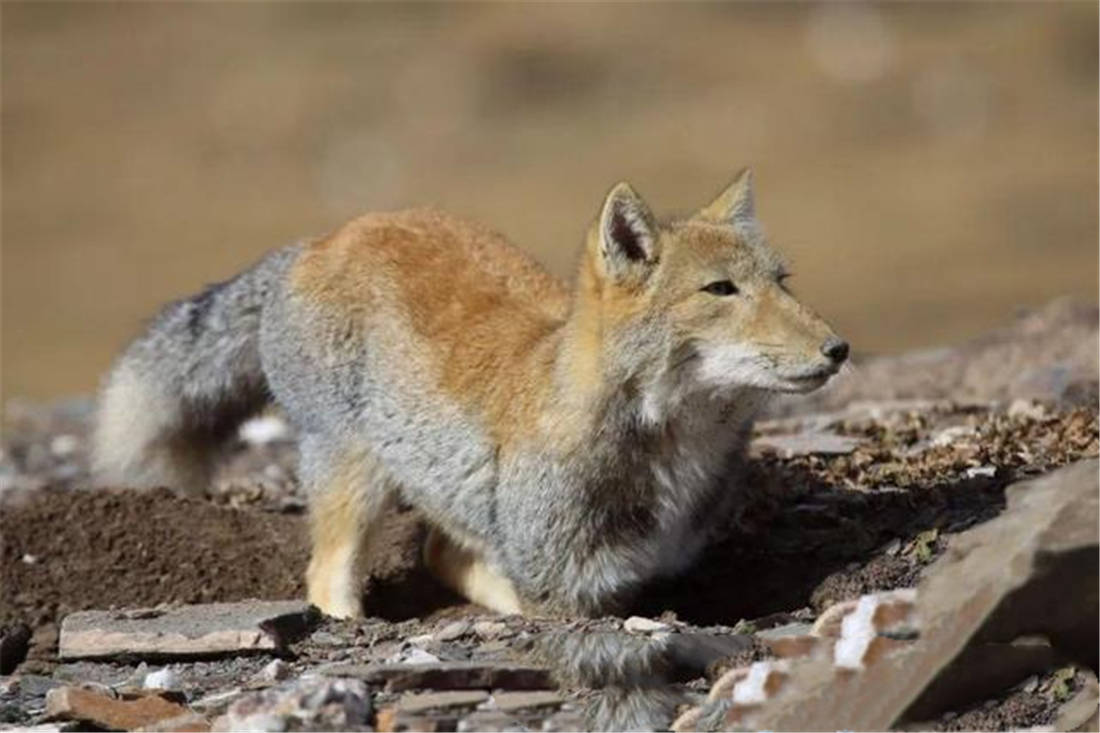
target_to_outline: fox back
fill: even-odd
[[[211,327],[179,314],[196,310],[195,299],[171,306],[119,361],[104,391],[100,425],[116,425],[139,393],[173,405],[172,420],[138,428],[122,461],[105,447],[103,467],[146,478],[204,480],[207,457],[182,448],[234,405],[231,384],[261,384],[301,432],[301,477],[310,495],[313,550],[308,579],[311,600],[335,616],[361,612],[355,564],[371,547],[382,512],[398,498],[420,509],[434,529],[424,552],[430,569],[471,599],[505,612],[593,614],[622,610],[646,581],[682,570],[714,534],[728,527],[746,495],[738,471],[753,418],[769,394],[812,390],[825,383],[847,357],[847,344],[785,288],[785,267],[763,238],[753,212],[751,175],[744,172],[707,207],[686,219],[661,224],[628,184],[613,187],[585,239],[574,287],[567,288],[497,233],[442,213],[422,210],[367,215],[312,243],[282,250],[205,299],[215,311],[222,302],[256,315]],[[204,394],[163,394],[166,385],[202,372],[201,365],[178,363],[180,353],[207,354],[201,343],[246,343],[244,357]]]

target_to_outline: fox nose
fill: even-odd
[[[837,364],[843,363],[847,358],[849,354],[849,344],[846,342],[835,337],[829,337],[823,344],[821,348],[821,353]]]

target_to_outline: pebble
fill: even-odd
[[[270,464],[264,468],[263,472],[264,476],[274,481],[279,481],[286,478],[286,473],[284,469],[277,464]]]
[[[50,444],[50,451],[55,457],[64,458],[70,456],[78,450],[79,446],[79,440],[74,435],[62,434],[53,438]]]
[[[668,624],[638,616],[633,616],[625,620],[623,626],[626,631],[634,633],[646,633],[662,631],[666,631],[671,628]]]
[[[508,627],[504,622],[494,621],[480,621],[473,624],[473,631],[480,637],[486,639],[492,639],[503,635],[508,631]]]
[[[281,681],[290,677],[292,673],[292,669],[284,660],[276,659],[269,663],[257,674],[257,678],[261,680],[274,682]]]
[[[434,634],[434,638],[439,641],[452,641],[466,635],[470,630],[470,625],[468,621],[459,620],[446,625],[440,630]]]
[[[414,647],[403,652],[400,652],[385,660],[387,663],[410,664],[432,664],[441,661],[437,656],[417,647]]]
[[[143,683],[143,688],[150,689],[176,690],[180,688],[180,681],[177,674],[170,668],[166,667],[146,674]]]
[[[1048,416],[1048,412],[1041,403],[1025,399],[1015,399],[1008,408],[1007,413],[1010,417],[1022,417],[1037,420],[1042,420]]]
[[[933,435],[929,441],[930,446],[941,447],[949,446],[956,442],[969,437],[974,437],[977,433],[973,427],[962,425],[957,425],[945,429]]]

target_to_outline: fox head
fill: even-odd
[[[626,183],[619,183],[608,194],[587,241],[578,297],[595,306],[604,367],[638,381],[641,389],[657,390],[666,396],[751,390],[778,392],[808,392],[826,384],[848,357],[848,346],[821,317],[797,299],[785,285],[787,273],[778,255],[769,247],[755,219],[752,174],[746,168],[715,200],[688,218],[659,224],[641,197]]]

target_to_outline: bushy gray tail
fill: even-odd
[[[761,650],[752,638],[744,635],[712,634],[702,632],[672,633],[651,637],[625,632],[580,629],[545,633],[532,639],[530,653],[533,659],[548,665],[561,685],[594,690],[586,709],[587,729],[598,731],[643,731],[668,730],[682,704],[696,701],[682,683],[704,676],[715,662],[725,659],[752,661]]]
[[[262,409],[270,401],[259,353],[259,331],[263,307],[297,248],[289,248],[273,253],[252,268],[230,280],[212,285],[196,296],[167,305],[121,355],[106,378],[101,390],[93,438],[92,470],[98,483],[134,487],[163,486],[191,493],[204,493],[209,487],[214,461],[225,441],[245,419]]]

